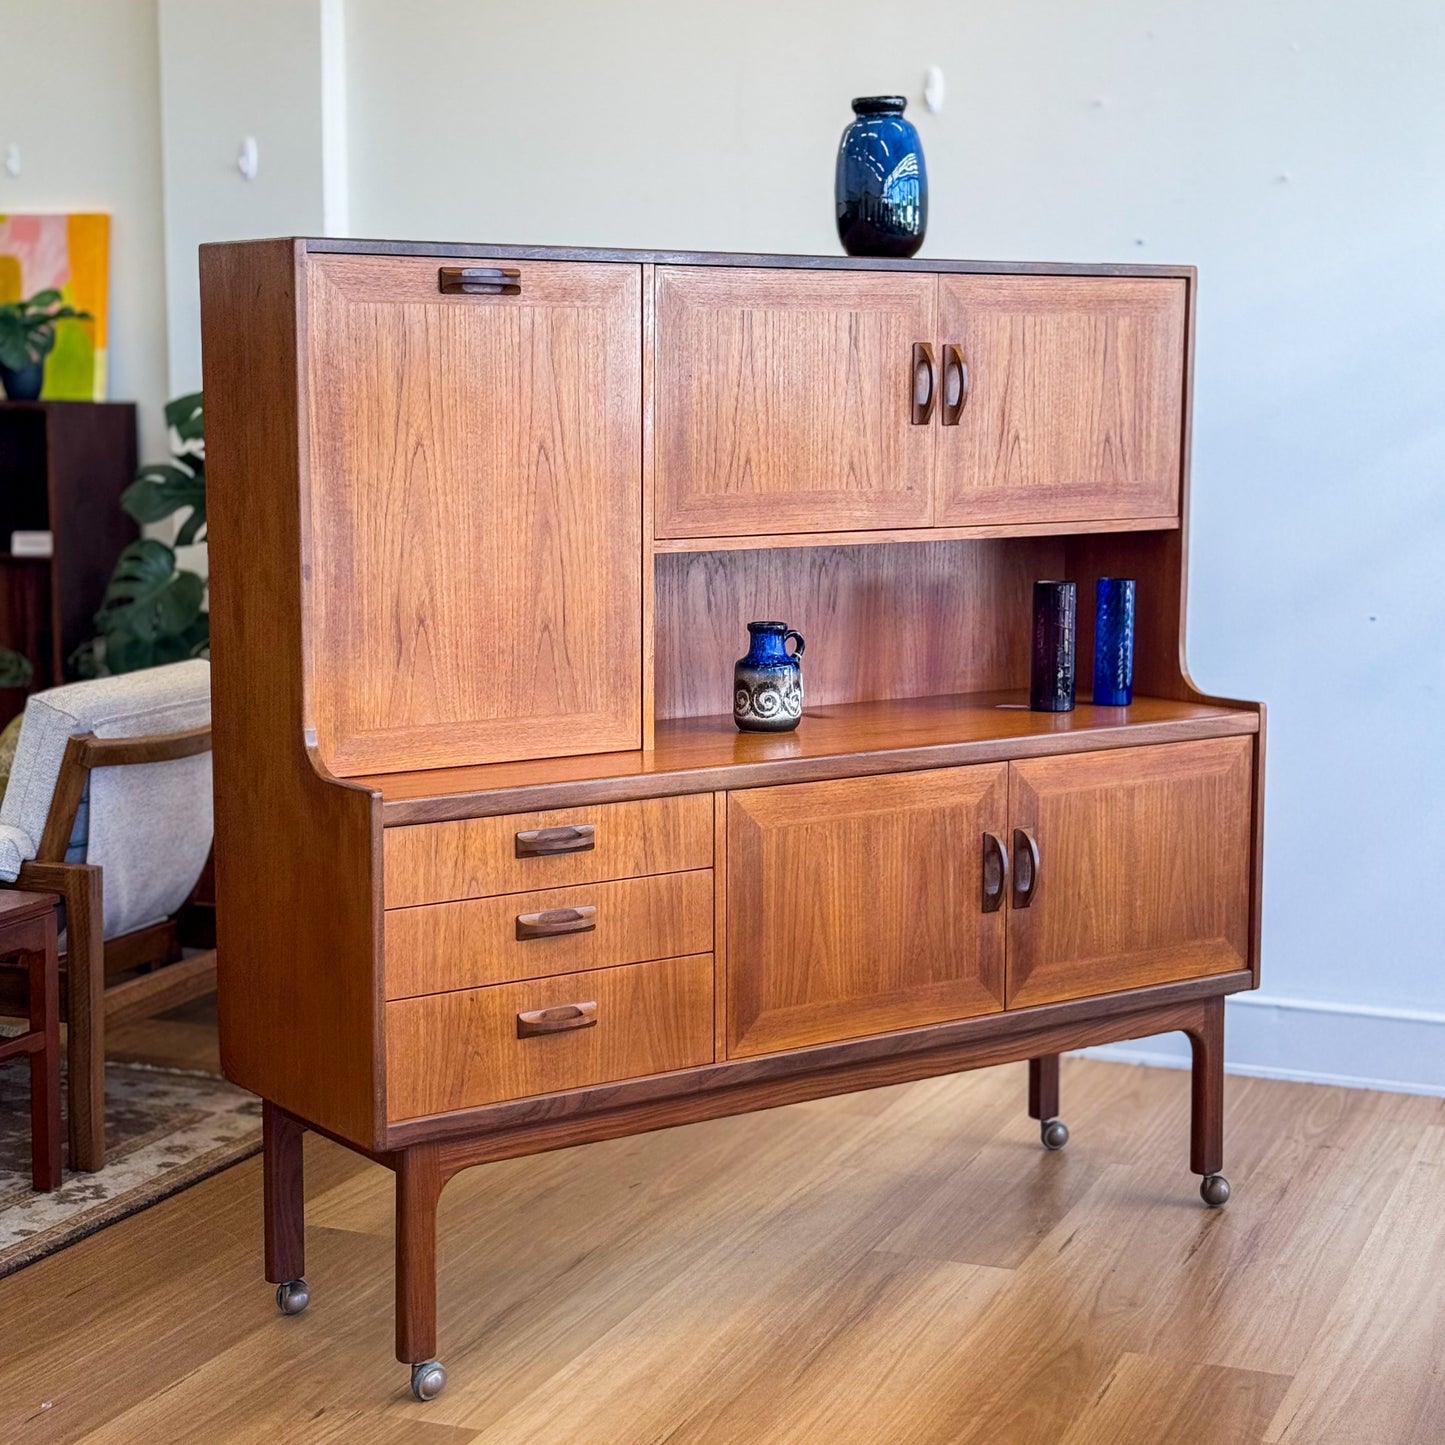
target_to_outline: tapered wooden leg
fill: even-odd
[[[1029,1059],[1029,1115],[1032,1119],[1043,1121],[1056,1118],[1060,1109],[1059,1077],[1059,1055],[1053,1054]]]
[[[400,1151],[396,1163],[396,1319],[396,1356],[401,1362],[413,1365],[436,1358],[436,1219],[441,1180],[435,1147],[422,1145]]]
[[[105,1035],[102,876],[100,867],[87,867],[66,890],[67,919],[68,1031],[67,1046],[70,1162],[73,1169],[90,1172],[101,1170],[105,1161],[105,1084],[104,1063]]]
[[[304,1125],[268,1101],[263,1101],[263,1170],[265,1261],[266,1277],[269,1282],[282,1285],[301,1280],[304,1273]]]
[[[1203,1004],[1199,1023],[1188,1031],[1192,1055],[1191,1169],[1202,1176],[1201,1196],[1210,1207],[1219,1207],[1229,1199],[1230,1186],[1221,1173],[1223,1157],[1224,1000],[1221,996]]]
[[[43,1047],[30,1055],[32,1128],[32,1172],[34,1189],[47,1192],[56,1189],[62,1181],[62,1139],[59,1020],[59,988],[55,916],[53,912],[44,919],[45,947],[30,956],[29,1027],[43,1036]]]

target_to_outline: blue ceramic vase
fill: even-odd
[[[3,389],[5,398],[14,401],[31,401],[40,397],[43,386],[44,361],[37,361],[24,368],[16,369],[0,366],[0,385]]]
[[[1128,706],[1132,703],[1135,635],[1135,610],[1136,584],[1133,579],[1100,577],[1096,585],[1096,610],[1093,685],[1092,703],[1101,706]]]
[[[927,179],[920,139],[914,126],[902,116],[907,102],[902,96],[858,97],[851,102],[856,117],[843,133],[837,158],[835,193],[838,232],[845,251],[851,256],[912,257],[924,241],[927,218]]]
[[[754,621],[747,624],[751,639],[748,653],[735,665],[734,720],[741,731],[782,732],[796,728],[802,715],[803,695],[800,656],[804,649],[804,638],[781,621]],[[789,638],[796,644],[791,652],[786,648]]]

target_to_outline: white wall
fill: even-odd
[[[0,0],[0,148],[13,142],[21,148],[22,170],[16,178],[0,170],[0,212],[102,210],[112,213],[112,258],[109,342],[111,397],[139,401],[142,454],[154,454],[165,446],[161,411],[167,388],[164,264],[155,0],[44,0]]]
[[[941,116],[911,107],[924,139],[932,193],[927,256],[1191,262],[1201,267],[1189,652],[1201,686],[1270,703],[1264,997],[1232,1006],[1230,1057],[1240,1067],[1445,1088],[1445,254],[1445,14],[1437,0],[1379,0],[1365,11],[1342,0],[1219,0],[1209,5],[1021,0],[1005,5],[798,0],[510,7],[453,0],[348,0],[352,232],[370,236],[833,252],[832,159],[851,95],[898,90],[917,95],[926,64],[943,66],[950,90]]]

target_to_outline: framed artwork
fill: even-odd
[[[109,278],[110,215],[102,213],[44,214],[0,214],[0,302],[14,301],[51,288],[59,290],[66,303],[91,314],[91,321],[63,320],[56,327],[56,345],[45,361],[42,400],[105,400],[107,395],[107,321]]]

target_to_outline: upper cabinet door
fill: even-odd
[[[1249,968],[1249,878],[1251,862],[1252,738],[1239,737],[1028,760],[1009,765],[1013,865],[1008,928],[1008,1004],[1011,1009]]]
[[[716,267],[658,267],[656,274],[656,535],[662,539],[915,527],[929,524],[935,436],[930,355],[935,351],[937,282],[931,274]]]
[[[1184,387],[1186,284],[1182,279],[1020,276],[944,276],[940,278],[941,388],[936,525],[1073,523],[1154,518],[1169,522],[1179,515]]]
[[[324,761],[342,775],[637,748],[641,738],[641,271],[638,265],[468,261],[467,266],[510,271],[462,282],[471,290],[443,291],[437,259],[334,256],[314,259],[309,268],[311,657],[309,710]]]
[[[726,1027],[728,1056],[733,1058],[997,1012],[1003,1005],[1005,868],[1002,848],[986,843],[985,832],[1001,846],[1007,806],[1007,764],[1000,764],[766,788],[728,794],[726,881]]]

